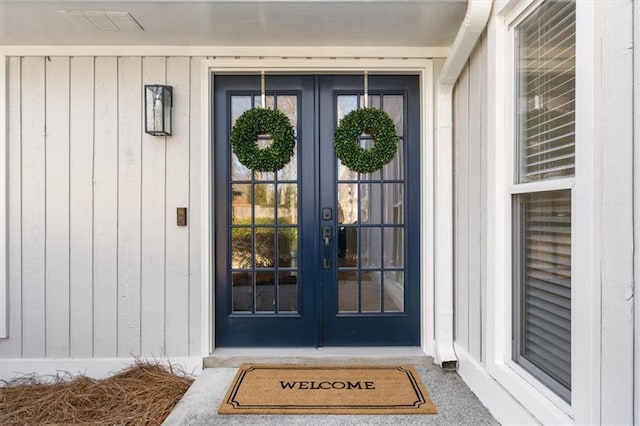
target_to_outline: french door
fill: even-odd
[[[379,171],[362,175],[345,168],[336,157],[333,146],[333,135],[340,118],[352,110],[363,107],[363,77],[351,75],[290,75],[266,76],[266,107],[279,109],[290,118],[296,137],[295,154],[284,168],[274,173],[252,171],[240,164],[230,146],[229,135],[235,119],[248,109],[261,106],[260,77],[216,75],[214,79],[214,183],[215,259],[215,346],[331,346],[418,345],[420,341],[419,186],[419,85],[417,76],[369,76],[368,106],[384,109],[393,118],[400,140],[396,157]],[[361,146],[370,146],[375,142],[364,134],[360,139]],[[267,136],[256,142],[264,147],[271,142]]]

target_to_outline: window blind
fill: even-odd
[[[571,2],[552,1],[545,3],[530,15],[516,30],[517,61],[518,69],[518,137],[520,156],[520,161],[518,173],[519,183],[524,183],[574,175],[575,117],[575,4]]]
[[[519,355],[557,382],[559,393],[567,395],[571,385],[571,190],[560,190],[525,194],[521,196],[520,219],[521,232],[519,249],[520,257],[521,306]]]

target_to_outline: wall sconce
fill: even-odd
[[[172,102],[172,87],[164,85],[145,85],[145,133],[157,136],[171,136],[172,126],[171,118]]]

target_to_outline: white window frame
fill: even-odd
[[[599,105],[598,73],[599,55],[597,16],[598,2],[576,2],[576,120],[575,177],[515,185],[515,157],[516,153],[515,128],[515,27],[544,1],[540,0],[513,1],[498,4],[498,12],[489,27],[489,43],[497,49],[489,58],[489,107],[488,140],[493,142],[488,157],[488,238],[487,245],[489,253],[487,300],[487,346],[485,356],[487,372],[542,423],[597,423],[599,418],[600,377],[600,290],[595,259],[598,245],[596,239],[597,202],[600,197],[594,192],[597,169],[596,142],[599,126],[595,119]],[[513,259],[512,199],[515,194],[548,190],[570,189],[572,193],[572,294],[571,307],[572,399],[569,405],[540,381],[514,362],[512,354],[513,292],[512,263]]]

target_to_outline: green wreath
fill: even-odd
[[[370,173],[380,169],[394,158],[397,150],[398,138],[394,123],[387,113],[379,109],[369,108],[362,108],[349,113],[342,118],[334,133],[334,143],[336,154],[342,164],[354,171],[362,173]],[[362,148],[359,143],[359,136],[364,133],[374,138],[375,142],[374,146],[369,149]]]
[[[294,152],[295,140],[294,131],[289,119],[285,114],[276,109],[253,108],[246,111],[237,118],[231,131],[230,138],[232,148],[240,163],[252,170],[266,172],[274,172],[284,167],[290,160]],[[272,138],[272,144],[265,148],[258,148],[257,143],[257,137],[264,134],[269,134]]]

